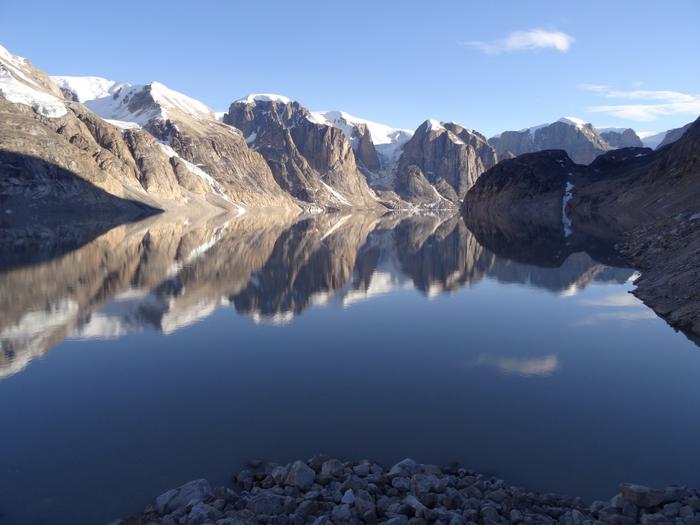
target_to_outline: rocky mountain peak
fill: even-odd
[[[430,118],[422,123],[404,146],[397,170],[397,187],[401,196],[413,202],[434,198],[434,194],[428,190],[428,186],[433,186],[441,198],[457,204],[481,173],[496,163],[495,153],[484,137],[456,123],[442,123]],[[434,205],[440,205],[439,201],[434,201]],[[422,188],[420,192],[415,193],[418,188]]]
[[[268,95],[250,95],[234,101],[223,118],[223,122],[240,130],[249,146],[265,157],[278,183],[299,200],[337,209],[350,206],[375,207],[379,204],[377,199],[358,168],[350,137],[339,127],[333,125],[323,114],[311,112],[300,103],[281,96]]]
[[[489,139],[489,143],[495,148],[499,159],[550,149],[564,149],[575,163],[588,164],[593,161],[595,157],[611,148],[599,134],[593,126],[576,117],[562,117],[557,121],[517,131],[507,131]]]

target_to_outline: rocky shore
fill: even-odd
[[[622,251],[642,273],[640,278],[635,282],[636,288],[633,293],[675,328],[682,330],[697,343],[700,344],[700,266],[697,261],[700,254],[700,213],[688,213],[677,215],[661,223],[635,230],[620,247]]]
[[[322,455],[285,465],[256,461],[234,476],[232,487],[213,487],[204,479],[194,480],[161,495],[139,515],[123,519],[119,525],[230,525],[267,524],[284,525],[362,523],[394,525],[445,524],[546,524],[579,525],[590,524],[631,525],[636,523],[662,525],[700,524],[700,491],[679,486],[657,489],[622,483],[619,493],[608,501],[596,501],[587,506],[581,498],[539,493],[508,485],[504,481],[452,465],[441,467],[416,463],[411,459],[405,459],[389,468],[370,461],[345,462]]]

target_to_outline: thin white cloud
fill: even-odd
[[[583,84],[581,88],[606,98],[635,101],[631,103],[592,106],[587,109],[592,112],[603,113],[616,117],[638,121],[653,121],[660,117],[677,114],[687,114],[696,115],[700,114],[700,95],[696,95],[668,90],[636,90],[626,91],[614,89],[607,85],[589,84]]]
[[[491,41],[473,41],[465,42],[464,44],[490,55],[501,54],[499,53],[510,52],[539,49],[553,49],[562,52],[567,52],[574,41],[574,37],[565,33],[558,31],[553,31],[536,28],[535,29],[516,31],[509,34],[505,37]]]

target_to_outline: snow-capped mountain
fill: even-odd
[[[580,164],[589,164],[599,155],[611,149],[610,145],[604,140],[593,126],[576,117],[563,117],[552,123],[543,124],[518,131],[506,131],[489,139],[489,143],[496,149],[499,160],[532,152],[551,149],[564,149],[573,161]]]
[[[331,124],[342,129],[351,140],[351,144],[357,155],[363,159],[363,163],[367,169],[381,174],[390,172],[395,169],[402,151],[403,145],[413,136],[413,131],[404,129],[396,128],[369,120],[353,116],[345,112],[339,111],[328,111],[320,114]]]
[[[51,118],[57,118],[65,115],[67,111],[60,90],[50,80],[47,75],[33,66],[27,59],[14,55],[0,45],[0,96],[10,102],[31,107],[36,113]]]
[[[118,82],[99,77],[77,77],[55,76],[50,78],[60,87],[63,92],[69,94],[72,99],[82,103],[101,117],[121,127],[146,126],[152,119],[161,119],[176,118],[183,115],[198,119],[217,119],[214,111],[203,103],[171,89],[158,82],[153,82],[143,85],[133,85],[123,82]]]

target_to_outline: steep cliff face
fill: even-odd
[[[296,198],[307,203],[320,205],[327,208],[345,208],[350,207],[375,208],[381,205],[358,168],[350,139],[341,129],[331,125],[318,114],[314,114],[297,102],[275,95],[251,95],[232,104],[223,118],[224,122],[242,131],[248,145],[266,159],[278,184]]]
[[[463,207],[465,214],[496,218],[503,223],[515,219],[523,224],[531,223],[532,228],[543,228],[563,235],[567,217],[567,203],[564,198],[568,187],[574,186],[581,171],[581,166],[574,164],[563,150],[549,150],[530,154],[525,154],[512,159],[502,161],[482,175],[465,197]]]
[[[9,175],[0,179],[2,202],[25,214],[69,212],[75,214],[99,211],[139,213],[149,209],[187,209],[216,214],[223,209],[270,206],[286,209],[298,209],[291,198],[277,185],[263,158],[249,150],[240,133],[216,120],[214,113],[204,105],[155,83],[144,86],[132,86],[94,78],[60,77],[60,87],[27,61],[0,48],[0,109],[4,117],[0,122],[0,155],[3,159],[2,170]]]
[[[276,183],[265,160],[249,148],[240,132],[218,121],[213,111],[205,105],[157,82],[136,86],[87,77],[57,77],[63,91],[78,99],[105,119],[125,129],[125,135],[136,129],[143,129],[156,138],[166,156],[175,167],[184,187],[210,200],[231,206],[291,208],[295,207],[293,201]]]
[[[413,135],[412,131],[393,127],[357,117],[341,111],[332,111],[321,114],[330,124],[341,129],[349,138],[359,164],[368,180],[371,187],[380,190],[389,191],[393,190],[393,182],[398,162],[404,145]]]
[[[592,125],[572,117],[565,117],[556,122],[534,127],[519,131],[506,131],[495,137],[489,138],[489,143],[495,148],[498,158],[502,159],[543,150],[558,149],[566,151],[570,158],[578,164],[589,164],[599,155],[607,151],[611,148],[599,134]]]
[[[633,129],[629,128],[596,128],[602,138],[612,149],[616,149],[630,147],[643,147],[642,141]]]
[[[494,151],[487,143],[483,136],[454,123],[443,124],[432,119],[423,123],[405,145],[398,164],[396,182],[396,192],[410,202],[432,203],[437,206],[444,204],[442,200],[457,205],[482,173],[495,164],[496,158]]]

